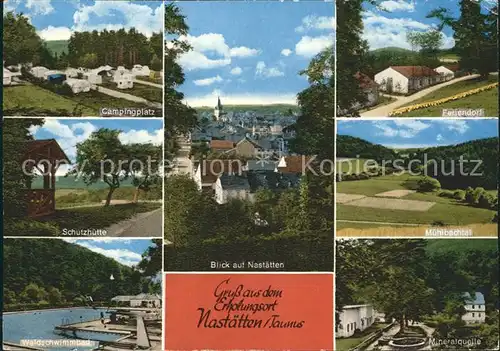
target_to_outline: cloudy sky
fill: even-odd
[[[73,31],[109,30],[128,29],[134,27],[140,32],[149,37],[154,32],[161,32],[163,28],[163,7],[161,1],[144,1],[140,2],[124,1],[65,0],[7,0],[3,10],[21,12],[28,16],[42,38],[46,40],[67,40]]]
[[[176,2],[190,27],[189,36],[182,38],[193,45],[194,50],[180,58],[179,62],[186,72],[186,82],[179,89],[185,93],[187,102],[192,106],[215,106],[219,93],[223,104],[250,104],[295,103],[296,94],[308,86],[307,78],[299,76],[298,72],[306,68],[312,57],[326,47],[333,45],[334,19],[334,2],[317,1],[283,2],[188,2]]]
[[[472,140],[491,137],[498,137],[498,119],[461,120],[429,119],[404,119],[386,120],[361,120],[349,121],[343,120],[337,122],[337,133],[340,135],[348,135],[366,140],[373,143],[395,148],[405,148],[448,145],[461,143]]]
[[[406,42],[406,33],[409,31],[426,31],[440,23],[435,19],[430,19],[426,18],[427,14],[434,9],[441,7],[448,8],[454,16],[459,15],[458,0],[386,0],[380,2],[379,6],[367,5],[364,6],[365,11],[363,17],[364,27],[365,25],[363,37],[367,40],[371,49],[375,49],[392,46],[411,49],[410,45]],[[450,48],[454,46],[453,33],[449,28],[444,28],[443,48]]]
[[[131,266],[137,265],[142,260],[142,255],[148,247],[153,245],[150,239],[139,240],[133,240],[120,238],[120,239],[107,238],[89,239],[67,239],[63,239],[63,240],[86,248],[92,251],[113,259],[124,265]]]
[[[141,120],[133,119],[45,119],[44,125],[40,127],[35,127],[31,128],[31,132],[37,140],[42,139],[55,139],[59,144],[71,161],[74,161],[76,156],[76,144],[85,140],[95,131],[101,128],[117,129],[122,131],[119,137],[122,142],[126,144],[131,143],[153,143],[161,146],[164,136],[162,120],[146,119]],[[68,167],[61,165],[57,171],[57,175],[62,175],[66,174]]]

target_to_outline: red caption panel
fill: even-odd
[[[165,301],[166,305],[165,328],[165,348],[169,351],[218,350],[245,350],[294,351],[333,350],[334,337],[333,332],[333,274],[167,274],[165,280]]]

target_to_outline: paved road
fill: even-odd
[[[390,112],[404,105],[423,97],[428,94],[449,85],[455,84],[455,83],[476,78],[480,76],[477,74],[462,77],[438,84],[422,90],[416,93],[409,96],[390,96],[397,99],[396,101],[386,105],[364,112],[359,115],[362,117],[388,117]]]
[[[104,94],[118,98],[139,103],[142,103],[154,108],[159,108],[159,109],[163,108],[161,103],[153,102],[147,100],[141,97],[138,97],[134,95],[117,91],[100,86],[98,86],[98,91]]]
[[[189,140],[184,137],[179,137],[178,141],[180,148],[174,160],[174,166],[173,170],[171,174],[186,174],[192,177],[193,175],[193,166],[192,161],[188,158],[191,151],[191,144]]]
[[[131,218],[111,226],[107,228],[107,236],[124,237],[162,237],[163,215],[163,209],[160,208],[153,211],[137,214]]]
[[[146,85],[158,88],[163,89],[163,85],[151,82],[138,79],[134,79],[133,81],[134,83]]]

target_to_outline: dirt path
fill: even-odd
[[[428,94],[449,85],[455,84],[455,83],[476,78],[480,76],[477,74],[462,77],[445,82],[429,87],[409,96],[390,96],[397,99],[396,101],[391,103],[372,110],[367,111],[360,114],[361,117],[388,117],[393,110],[418,99],[423,97]]]
[[[379,339],[383,337],[392,337],[398,333],[400,329],[400,327],[399,323],[395,323],[390,329],[382,334],[381,337],[376,340],[365,349],[368,350],[374,350],[374,349],[377,344]],[[383,346],[382,349],[382,350],[386,350]]]
[[[157,102],[152,102],[140,97],[126,93],[121,92],[110,89],[100,86],[99,86],[97,91],[110,96],[134,102],[145,104],[151,107],[160,109],[162,108],[162,104]]]
[[[162,237],[163,208],[160,208],[153,211],[143,213],[139,213],[130,218],[107,228],[107,236],[122,237]]]
[[[163,89],[163,85],[147,81],[136,79],[134,79],[134,83],[146,85],[154,87],[161,89]]]
[[[383,222],[371,221],[367,221],[347,220],[341,220],[337,219],[336,222],[353,223],[371,224],[382,225],[388,225],[407,226],[421,226],[426,224],[419,223],[421,224],[405,223]]]

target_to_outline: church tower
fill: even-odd
[[[219,120],[223,113],[223,107],[221,103],[220,97],[218,97],[218,102],[214,110],[214,115],[216,120]]]

